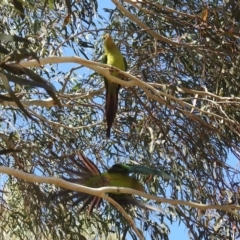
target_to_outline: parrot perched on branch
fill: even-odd
[[[129,177],[129,173],[136,173],[152,175],[157,175],[162,177],[166,179],[170,179],[174,180],[174,178],[162,171],[142,166],[137,165],[123,164],[116,164],[111,167],[107,172],[101,173],[95,164],[90,160],[82,155],[83,154],[78,153],[79,160],[72,159],[73,163],[77,169],[77,170],[70,169],[63,167],[67,174],[75,174],[78,178],[75,179],[63,178],[65,180],[77,184],[82,185],[93,188],[97,188],[107,186],[121,187],[130,188],[141,191],[144,191],[144,187],[138,180],[133,177]],[[71,200],[75,206],[83,201],[83,205],[79,210],[80,212],[84,210],[90,204],[88,214],[91,214],[94,208],[94,207],[98,208],[102,202],[102,198],[84,193],[79,192],[75,192],[71,190],[61,190],[53,197],[68,201]],[[138,201],[132,196],[128,194],[114,193],[109,193],[108,196],[112,198],[122,206],[126,207],[130,205],[134,205],[140,207],[144,209],[156,211],[161,211],[161,210],[148,204]]]
[[[106,99],[105,108],[107,124],[107,130],[106,137],[109,138],[110,136],[110,131],[115,118],[118,106],[118,93],[121,86],[122,85],[109,81],[108,79],[104,78],[105,85],[106,89]],[[116,44],[113,41],[109,33],[104,36],[104,54],[102,58],[102,63],[104,63],[110,65],[119,69],[123,71],[127,71],[127,63],[125,58],[124,58]],[[119,77],[119,72],[115,71],[111,74],[116,77]]]

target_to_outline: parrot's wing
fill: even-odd
[[[101,63],[107,64],[107,56],[108,55],[104,54],[101,59]]]
[[[124,67],[125,67],[124,71],[127,71],[128,67],[127,61],[126,61],[125,57],[123,57],[124,63]]]
[[[93,176],[101,174],[101,173],[95,164],[89,159],[83,155],[79,152],[78,153],[78,159],[71,158],[73,165],[69,168],[62,166],[62,169],[64,169],[65,173],[79,177],[76,183],[85,185],[84,184],[86,181],[87,180]],[[64,180],[68,180],[69,179],[63,178]],[[74,168],[71,167],[74,166]]]
[[[108,55],[104,54],[101,59],[101,63],[107,64],[107,56]],[[108,82],[106,78],[104,76],[104,81],[106,89],[107,89],[108,85]]]
[[[110,168],[109,168],[107,172],[110,173],[119,173],[129,175],[127,174],[131,173],[129,170],[129,166],[126,164],[115,164]]]
[[[89,159],[83,155],[79,152],[78,153],[78,157],[80,157],[76,160],[72,158],[71,159],[74,167],[73,169],[67,168],[62,166],[63,170],[70,175],[74,175],[78,177],[76,178],[70,178],[62,177],[64,180],[73,183],[81,185],[86,185],[86,182],[93,177],[101,174],[99,170],[95,164]],[[86,209],[86,208],[90,203],[90,206],[87,213],[91,214],[94,208],[98,208],[100,205],[102,201],[102,199],[88,194],[79,192],[75,192],[71,190],[62,189],[57,193],[56,193],[50,198],[53,199],[58,199],[60,203],[61,202],[71,202],[71,206],[73,206],[78,205],[81,201],[84,204],[80,207],[79,212],[80,212]]]
[[[88,172],[89,172],[93,175],[97,175],[101,174],[100,170],[97,167],[90,159],[86,157],[82,154],[79,151],[78,153],[79,161],[80,159],[82,164],[87,170],[88,168]],[[79,163],[77,162],[74,163],[78,165],[76,166],[79,166]]]
[[[58,202],[65,203],[69,202],[72,208],[73,207],[78,205],[82,202],[83,202],[82,206],[79,208],[78,212],[81,212],[85,210],[90,203],[90,205],[88,211],[89,216],[92,212],[94,208],[98,209],[100,205],[103,201],[101,198],[84,193],[76,192],[74,192],[70,190],[61,190],[60,192],[54,195],[53,195],[51,199],[59,199]]]
[[[144,174],[151,175],[157,175],[162,177],[166,179],[169,179],[174,180],[174,178],[168,174],[163,171],[161,171],[151,168],[143,166],[138,165],[122,164],[115,164],[107,171],[110,173],[120,173],[128,175],[130,173]]]

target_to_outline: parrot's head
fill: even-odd
[[[109,33],[108,33],[104,35],[104,46],[108,49],[113,47],[117,47],[116,46],[114,42]]]

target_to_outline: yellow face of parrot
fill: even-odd
[[[115,43],[114,42],[109,33],[108,33],[104,35],[104,46],[108,49],[110,49],[116,47]]]

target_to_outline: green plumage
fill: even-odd
[[[115,173],[117,172],[123,174],[135,173],[138,174],[156,175],[160,176],[166,179],[169,179],[174,180],[174,178],[167,174],[163,171],[161,171],[151,168],[145,167],[140,165],[122,164],[115,164],[107,171],[110,173]]]
[[[121,86],[121,85],[112,82],[107,80],[105,77],[104,79],[106,90],[106,101],[105,108],[107,124],[107,131],[106,135],[108,139],[110,136],[110,131],[115,118],[118,106],[118,93]],[[106,34],[104,37],[104,54],[102,58],[102,63],[104,63],[115,67],[123,71],[127,71],[127,64],[125,59],[113,41],[110,35]],[[115,71],[111,74],[116,77],[119,77],[119,72]]]
[[[107,172],[101,173],[94,163],[92,161],[80,154],[78,155],[80,160],[71,159],[77,171],[69,168],[64,168],[66,173],[76,175],[78,179],[64,178],[65,180],[73,183],[78,184],[84,185],[88,187],[97,188],[105,186],[110,186],[130,188],[140,191],[144,191],[144,187],[138,180],[133,177],[129,176],[130,173],[153,175],[161,176],[167,179],[174,179],[165,172],[142,166],[137,165],[123,164],[116,164],[111,167]],[[62,190],[54,197],[61,197],[66,200],[72,200],[73,204],[77,204],[83,201],[83,205],[80,209],[82,212],[90,203],[89,215],[95,207],[98,208],[103,199],[83,193],[78,192],[74,192],[70,190]],[[124,206],[135,205],[142,208],[159,211],[159,209],[145,203],[137,201],[133,196],[127,194],[115,193],[111,193],[108,195],[120,204]],[[67,194],[71,193],[71,195]]]

